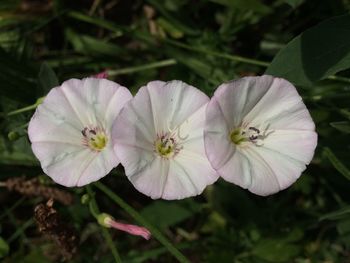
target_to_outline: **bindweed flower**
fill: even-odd
[[[124,108],[117,118],[113,128],[113,137],[116,153],[125,169],[125,173],[136,189],[152,198],[179,199],[200,194],[206,186],[217,180],[218,176],[211,166],[205,155],[203,136],[203,130],[205,122],[205,109],[209,99],[206,95],[199,90],[180,81],[169,81],[171,82],[152,81],[138,91],[136,95]]]
[[[122,223],[117,221],[111,216],[105,213],[103,213],[98,216],[98,220],[99,224],[105,227],[112,228],[131,234],[131,235],[140,236],[147,240],[151,239],[151,234],[149,230],[147,228],[135,225]]]
[[[106,79],[87,78],[82,80],[74,79],[66,81],[60,86],[52,89],[41,104],[37,108],[29,124],[28,131],[29,138],[32,144],[32,150],[41,163],[43,171],[59,184],[66,186],[82,186],[99,179],[109,173],[111,169],[119,164],[119,159],[114,155],[111,134],[111,127],[116,117],[126,102],[132,98],[131,94],[126,88]]]
[[[302,172],[312,159],[317,142],[317,135],[315,131],[315,126],[308,111],[293,85],[286,80],[265,75],[260,77],[248,77],[220,85],[207,107],[206,116],[206,125],[204,133],[205,146],[207,155],[214,169],[226,180],[247,189],[252,192],[259,195],[267,195],[275,193],[288,187],[297,180]]]

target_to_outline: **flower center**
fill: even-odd
[[[229,136],[232,143],[239,145],[243,143],[248,142],[252,143],[258,146],[262,145],[262,141],[266,136],[265,134],[261,134],[260,130],[254,127],[250,127],[246,128],[239,127],[232,130]]]
[[[173,157],[178,154],[183,147],[176,141],[178,141],[175,135],[169,132],[168,133],[162,134],[157,136],[157,138],[154,143],[155,151],[157,154],[163,158],[167,158],[168,159]]]
[[[90,148],[91,150],[99,152],[103,150],[105,147],[108,141],[108,139],[105,132],[103,128],[97,127],[85,127],[81,132],[83,136],[83,145],[84,145]]]

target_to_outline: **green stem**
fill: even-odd
[[[115,246],[111,236],[107,228],[100,226],[103,235],[111,251],[116,263],[122,263],[122,261],[118,252]]]
[[[193,51],[206,54],[231,60],[248,64],[251,64],[264,67],[269,67],[270,63],[258,60],[248,58],[236,55],[232,55],[224,53],[222,53],[210,50],[207,50],[188,45],[180,42],[168,39],[165,39],[164,42],[165,42],[178,47]]]
[[[111,251],[116,263],[122,263],[122,261],[118,252],[115,246],[111,236],[109,232],[105,227],[101,226],[102,233]],[[100,211],[95,198],[95,194],[89,185],[86,188],[89,195],[90,200],[89,201],[89,206],[91,214],[95,217],[96,220],[99,219],[97,218],[100,213]]]
[[[38,105],[36,102],[35,104],[28,106],[27,106],[23,108],[12,111],[8,113],[7,112],[7,116],[10,116],[22,113],[28,111],[36,109],[36,108]]]
[[[339,81],[341,82],[350,83],[350,79],[348,78],[343,77],[334,75],[330,75],[332,76],[329,76],[325,79]]]
[[[16,203],[15,201],[15,205],[14,203],[10,208],[4,210],[4,211],[0,216],[0,220],[1,220],[7,216],[25,201],[25,197],[21,197]],[[0,186],[2,187],[6,187],[8,185],[4,182],[0,182]]]
[[[172,244],[170,242],[162,233],[145,219],[134,209],[120,198],[120,197],[113,192],[107,187],[103,184],[97,181],[94,185],[100,190],[106,194],[109,198],[117,204],[124,210],[140,224],[149,229],[152,234],[161,244],[165,246],[168,250],[179,262],[184,263],[189,263],[189,260]]]
[[[124,74],[128,74],[140,71],[156,68],[169,66],[173,65],[177,63],[175,59],[166,59],[168,60],[164,60],[147,64],[139,66],[125,68],[117,70],[108,70],[107,72],[109,76],[114,76]]]
[[[7,241],[9,244],[11,243],[19,237],[19,236],[24,235],[24,231],[28,228],[34,224],[34,220],[31,218],[24,222],[26,223],[20,225],[13,234]],[[24,236],[23,236],[21,237],[26,237]]]

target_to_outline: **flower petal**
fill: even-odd
[[[219,103],[218,99],[214,96],[208,104],[206,111],[206,121],[204,131],[204,139],[206,154],[213,168],[217,170],[221,167],[225,165],[232,157],[235,151],[235,147],[234,146],[229,139],[229,135],[230,131],[225,117]]]
[[[149,230],[147,228],[135,225],[122,223],[114,220],[111,220],[109,223],[110,226],[114,228],[128,233],[132,235],[140,236],[147,240],[148,240],[151,238],[151,234]]]
[[[205,154],[203,135],[203,128],[205,121],[205,113],[206,105],[209,99],[206,95],[195,88],[179,81],[164,82],[154,81],[141,88],[136,95],[117,118],[113,127],[114,147],[116,153],[125,169],[125,173],[136,189],[152,198],[179,199],[199,194],[203,191],[206,185],[213,183],[218,177],[217,173],[212,169]],[[182,147],[176,155],[168,159],[162,157],[156,153],[154,144],[160,134],[175,130]]]
[[[175,80],[169,82],[153,81],[147,84],[147,89],[151,103],[154,121],[154,125],[157,129],[157,133],[164,131],[173,129],[184,122],[189,117],[198,109],[209,101],[208,97],[201,91],[181,81]]]
[[[297,92],[294,86],[285,80],[268,76],[260,77],[247,77],[240,80],[221,85],[208,105],[206,116],[206,125],[204,135],[206,153],[212,165],[225,180],[229,181],[260,195],[266,195],[275,193],[290,186],[300,175],[312,158],[317,142],[317,135],[314,131],[315,127],[308,111]],[[238,145],[232,143],[229,137],[232,129],[254,127],[260,129],[261,145],[248,141]]]
[[[246,77],[220,85],[215,92],[214,96],[217,100],[224,119],[229,129],[240,126],[244,116],[246,116],[255,106],[258,102],[265,94],[268,90],[272,79],[264,79],[253,77]]]
[[[252,85],[252,89],[266,89],[265,93],[261,95],[255,106],[244,116],[243,122],[249,123],[249,126],[257,127],[261,127],[261,125],[269,125],[269,129],[286,129],[295,130],[299,129],[314,130],[314,124],[301,98],[292,84],[286,80],[279,78],[275,78],[271,76],[266,75],[259,77],[252,77],[246,78],[246,81]]]
[[[115,83],[105,79],[88,78],[81,80],[74,79],[66,81],[59,87],[52,89],[48,94],[41,105],[39,105],[29,124],[28,131],[29,138],[32,143],[32,148],[34,153],[39,160],[44,171],[56,182],[66,186],[81,186],[97,180],[104,176],[114,167],[118,165],[119,161],[114,152],[111,138],[109,138],[112,124],[126,102],[132,98],[131,93],[125,88]],[[105,130],[107,138],[107,144],[104,149],[100,152],[91,149],[83,143],[82,129],[91,125],[101,127]]]
[[[251,184],[246,188],[250,191],[256,194],[265,196],[273,194],[288,187],[296,181],[300,176],[302,171],[304,171],[306,167],[305,163],[281,154],[275,151],[262,147],[248,147],[241,150],[248,160],[250,160],[251,168],[250,170],[252,179]]]

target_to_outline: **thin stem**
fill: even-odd
[[[207,50],[188,45],[180,42],[168,39],[165,39],[164,42],[189,50],[214,56],[224,58],[231,60],[248,64],[251,64],[264,67],[267,67],[271,64],[268,62],[266,62],[258,60],[248,58],[236,55],[232,55],[224,53],[222,53],[210,50]]]
[[[156,68],[169,66],[177,64],[176,60],[174,59],[166,59],[168,60],[164,60],[139,66],[125,68],[117,70],[108,70],[107,72],[109,76],[113,76],[125,74],[128,74],[140,71]]]
[[[350,83],[350,79],[348,78],[343,77],[334,75],[330,75],[332,76],[328,76],[326,79],[338,81],[343,82]]]
[[[7,241],[9,244],[19,237],[19,236],[24,235],[24,231],[28,228],[34,224],[34,220],[31,218],[28,220],[23,224],[17,227],[17,229]]]
[[[8,113],[7,112],[7,116],[11,116],[14,115],[28,111],[36,109],[36,108],[38,105],[36,102],[35,104],[27,106],[23,108],[12,111]]]
[[[107,228],[100,226],[103,235],[111,251],[116,263],[122,263],[122,261],[118,252],[115,246],[111,236]]]
[[[151,224],[145,219],[134,209],[102,183],[98,182],[97,181],[94,185],[100,190],[106,194],[109,198],[117,204],[124,210],[140,224],[149,229],[153,236],[163,245],[164,245],[173,256],[178,259],[179,262],[184,263],[189,263],[189,261],[167,238],[155,227]]]
[[[17,202],[10,207],[11,208],[5,209],[5,210],[0,216],[0,220],[1,220],[7,216],[25,201],[25,197],[21,197]],[[2,182],[1,183],[6,185],[6,183]]]
[[[111,236],[109,232],[105,227],[101,226],[102,233],[111,251],[116,263],[122,263],[122,261],[118,252],[115,246]],[[97,217],[100,213],[100,211],[95,198],[95,194],[89,185],[86,188],[90,198],[89,205],[90,210],[91,214],[96,218],[97,221]]]
[[[100,4],[101,2],[101,0],[94,0],[94,1],[89,11],[89,15],[91,16],[93,15]]]

